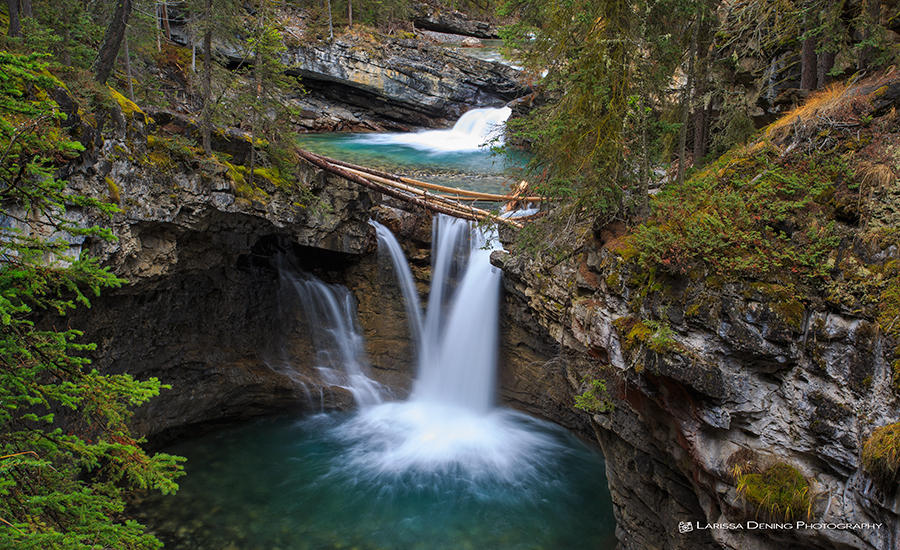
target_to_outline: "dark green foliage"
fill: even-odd
[[[245,43],[247,64],[235,72],[231,86],[234,92],[223,96],[216,108],[220,120],[227,125],[241,128],[249,132],[254,145],[246,177],[248,185],[253,186],[259,168],[272,168],[269,172],[279,176],[271,178],[281,181],[292,181],[297,162],[295,134],[291,130],[291,122],[296,112],[286,103],[286,98],[301,89],[298,79],[285,75],[286,68],[280,58],[285,49],[279,20],[271,2],[264,2],[258,9],[252,21],[247,22],[252,25],[252,32]]]
[[[504,29],[503,35],[509,46],[519,52],[520,61],[536,73],[547,70],[539,85],[546,102],[523,118],[508,122],[513,143],[527,142],[533,155],[526,178],[537,185],[538,192],[562,199],[606,221],[635,213],[641,218],[645,213],[651,165],[659,161],[664,139],[682,125],[661,122],[656,113],[670,104],[666,91],[690,41],[690,33],[672,33],[672,28],[685,29],[707,17],[705,3],[686,1],[650,2],[626,0],[606,0],[602,2],[574,0],[565,2],[542,3],[522,1],[508,3],[505,9],[520,16],[520,22]]]
[[[584,380],[581,382],[587,384],[588,388],[584,393],[575,396],[575,408],[582,410],[589,413],[603,413],[611,411],[614,407],[614,403],[610,400],[607,389],[605,380],[594,379],[592,380]]]
[[[58,2],[35,0],[33,4],[34,8],[34,17],[25,20],[23,26],[23,44],[28,51],[50,53],[58,63],[80,69],[87,69],[96,57],[98,45],[103,36],[105,19],[109,15],[107,2],[94,6],[102,11],[89,12],[85,4],[80,2]]]
[[[180,469],[174,456],[145,454],[127,428],[131,408],[158,394],[160,383],[154,379],[139,383],[127,375],[104,375],[91,368],[85,354],[95,346],[77,342],[80,333],[72,328],[40,330],[33,325],[32,314],[47,308],[61,315],[78,305],[89,307],[89,296],[123,282],[87,256],[70,255],[70,244],[86,238],[113,239],[110,231],[78,222],[77,212],[114,213],[112,205],[71,192],[55,175],[58,164],[76,155],[83,147],[67,138],[60,124],[66,117],[47,95],[59,82],[46,75],[38,56],[19,56],[0,51],[0,306],[0,465],[0,547],[21,549],[156,548],[160,544],[137,523],[112,519],[123,510],[122,490],[126,487],[143,487],[172,492]]]

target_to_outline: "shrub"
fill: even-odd
[[[614,407],[613,402],[609,399],[605,380],[593,379],[595,380],[582,380],[590,386],[583,394],[575,396],[575,408],[582,410],[589,413],[603,413],[611,411]]]

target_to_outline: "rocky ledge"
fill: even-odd
[[[506,394],[511,403],[526,409],[535,406],[523,396],[539,394],[528,386],[547,388],[541,410],[581,408],[603,450],[618,523],[620,549],[892,549],[900,546],[900,488],[895,480],[899,467],[872,443],[896,450],[900,413],[900,333],[897,329],[900,280],[897,232],[900,195],[897,191],[898,145],[896,118],[900,84],[890,73],[850,87],[829,114],[855,131],[822,145],[830,120],[798,110],[753,142],[720,158],[681,186],[672,183],[654,198],[654,214],[634,229],[615,224],[585,229],[580,244],[552,255],[495,253],[491,260],[506,272],[507,309],[540,347],[556,352],[542,363],[508,362],[502,376],[528,391]],[[817,245],[820,253],[804,256]]]
[[[310,97],[298,99],[298,105],[303,109],[301,125],[311,131],[424,127],[448,127],[467,110],[477,107],[499,107],[530,92],[521,79],[520,71],[503,64],[482,60],[418,40],[383,38],[377,41],[371,37],[346,35],[331,42],[293,47],[283,56],[289,74],[301,77],[304,88],[310,92]]]
[[[898,410],[884,338],[870,320],[799,306],[753,285],[707,283],[687,278],[658,279],[659,290],[642,293],[639,277],[617,253],[598,244],[574,260],[550,267],[499,254],[493,260],[505,270],[508,295],[527,316],[527,320],[563,346],[558,358],[536,369],[556,381],[557,391],[546,398],[557,400],[559,407],[574,406],[573,395],[586,391],[585,379],[605,378],[612,410],[590,418],[604,452],[619,523],[619,539],[625,549],[670,548],[893,548],[900,528],[896,498],[877,489],[861,469],[858,450],[865,435],[874,427],[896,420]],[[745,455],[759,462],[788,462],[814,483],[812,516],[816,522],[881,524],[882,528],[854,530],[811,529],[740,531],[709,529],[678,533],[679,524],[735,524],[760,518],[738,495],[732,467]],[[651,342],[631,307],[637,300],[645,310],[645,319],[663,319],[671,331],[665,341]],[[517,371],[505,376],[523,379]]]

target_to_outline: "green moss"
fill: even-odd
[[[737,492],[767,518],[780,521],[785,520],[792,520],[803,516],[810,517],[812,508],[811,496],[808,482],[796,468],[783,462],[777,462],[760,472],[742,473],[738,476],[737,485]]]
[[[108,188],[109,194],[109,202],[118,204],[120,201],[120,190],[119,188],[113,179],[107,176],[105,179]]]
[[[626,342],[625,349],[631,349],[642,343],[648,342],[653,334],[653,330],[642,321],[639,321],[633,325],[626,337]]]
[[[263,190],[248,181],[247,175],[249,170],[246,166],[233,164],[226,161],[222,162],[228,167],[227,176],[233,183],[236,197],[263,202],[267,202],[270,196]],[[254,170],[254,175],[259,176],[259,170]]]
[[[805,307],[798,299],[794,298],[786,301],[777,302],[773,305],[773,309],[777,312],[788,326],[799,332],[802,328],[802,322],[805,311]]]
[[[606,283],[608,288],[618,288],[621,282],[621,280],[617,272],[613,271],[606,279]]]
[[[122,110],[124,115],[129,118],[134,118],[136,113],[140,114],[142,119],[146,116],[139,106],[111,87],[108,87],[110,93]]]
[[[613,321],[613,325],[619,330],[620,334],[624,334],[623,347],[624,351],[632,351],[641,345],[645,345],[657,353],[664,353],[681,350],[680,344],[674,340],[672,330],[666,324],[651,320],[640,320],[630,317],[622,317]]]
[[[871,436],[865,441],[862,451],[862,461],[864,469],[886,490],[892,490],[896,488],[900,479],[900,421],[874,430]]]
[[[264,178],[270,182],[275,186],[283,189],[288,187],[291,183],[289,180],[285,179],[277,167],[271,166],[273,167],[259,168],[254,168],[254,176]]]
[[[157,169],[166,171],[175,167],[176,164],[169,149],[165,143],[167,141],[155,135],[147,135],[148,151],[143,160],[152,167]]]

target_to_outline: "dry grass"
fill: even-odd
[[[884,489],[888,490],[896,488],[900,477],[900,423],[895,423],[876,429],[863,445],[862,460],[864,468]]]
[[[855,170],[855,175],[858,179],[861,188],[871,192],[878,192],[884,190],[895,181],[896,176],[891,166],[883,163],[864,160],[859,162]]]
[[[777,521],[793,520],[802,517],[811,518],[815,498],[808,480],[792,465],[779,461],[772,462],[763,459],[750,449],[741,449],[732,454],[726,461],[728,472],[735,484],[737,495],[755,508],[758,516]]]
[[[801,105],[793,109],[767,128],[767,136],[773,139],[781,139],[795,132],[798,127],[807,127],[821,117],[831,117],[846,101],[852,94],[851,88],[842,83],[836,83],[823,90],[812,95]]]

